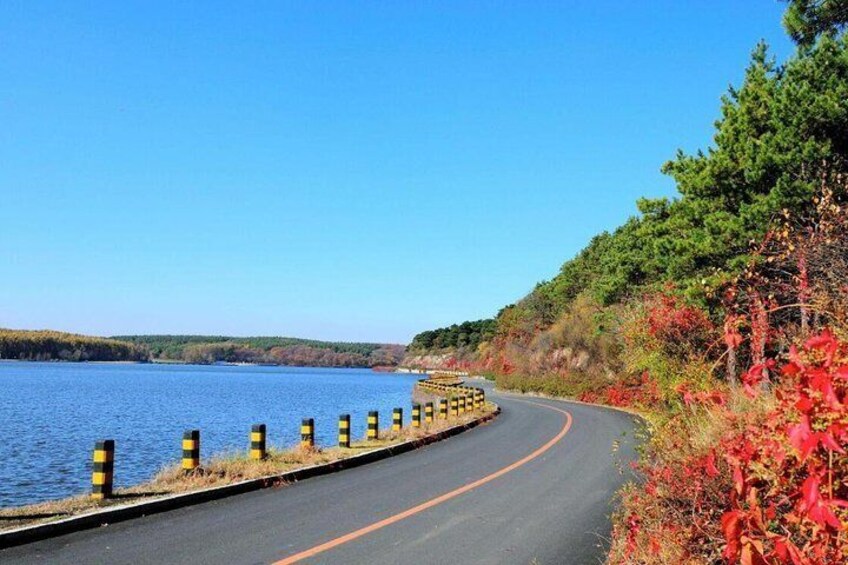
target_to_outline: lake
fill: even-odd
[[[189,429],[201,429],[201,457],[247,450],[251,424],[267,423],[269,447],[289,447],[298,443],[301,418],[315,417],[317,445],[336,444],[338,418],[341,413],[351,413],[353,438],[364,437],[368,410],[380,410],[381,428],[390,423],[392,407],[404,407],[404,418],[409,421],[412,388],[419,375],[376,373],[368,369],[334,369],[293,367],[11,362],[0,361],[0,507],[15,506],[89,492],[92,449],[98,439],[116,440],[115,486],[130,486],[150,478],[165,465],[180,461],[182,431]]]

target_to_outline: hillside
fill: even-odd
[[[234,362],[326,367],[361,367],[396,366],[403,357],[405,349],[403,345],[347,342],[333,342],[283,337],[242,337],[187,335],[126,335],[113,338],[148,348],[154,358],[192,363],[207,364],[217,362]]]
[[[146,361],[150,358],[148,349],[142,345],[119,340],[45,330],[36,331],[0,329],[0,359],[6,359],[36,361]]]
[[[447,329],[419,333],[407,361],[487,373],[504,389],[539,392],[635,409],[646,415],[653,429],[637,472],[640,479],[622,491],[622,506],[616,515],[610,563],[653,563],[838,564],[848,557],[848,285],[848,49],[845,31],[848,3],[791,0],[784,25],[799,45],[794,55],[779,65],[762,43],[755,48],[743,82],[725,93],[711,146],[692,155],[679,152],[661,168],[675,180],[679,195],[673,199],[643,199],[638,202],[639,215],[612,231],[598,235],[551,280],[539,283],[528,295],[499,311],[492,334],[474,347],[429,339]]]

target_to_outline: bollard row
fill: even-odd
[[[113,492],[114,462],[115,444],[114,440],[96,441],[93,453],[92,489],[91,498],[97,501],[111,497]],[[445,389],[453,393],[451,397],[438,399],[438,419],[447,421],[449,414],[454,417],[471,410],[482,408],[485,403],[485,392],[481,389],[472,389],[465,387],[448,386]],[[182,450],[181,467],[185,473],[191,473],[200,468],[200,430],[186,430],[183,435],[181,444]],[[265,424],[256,424],[251,427],[249,457],[253,460],[263,460],[267,458],[267,429]],[[351,417],[348,413],[339,416],[338,427],[338,446],[342,448],[351,448]],[[304,418],[301,424],[301,448],[312,449],[315,445],[315,423],[313,418]],[[373,441],[379,439],[379,413],[375,411],[368,411],[366,439]],[[412,406],[411,427],[416,428],[422,427],[422,405],[414,402]],[[392,431],[399,432],[403,430],[403,408],[395,408],[393,412]],[[425,423],[431,423],[436,419],[435,404],[427,401],[424,405],[423,418]],[[443,385],[437,383],[423,387],[439,391]]]

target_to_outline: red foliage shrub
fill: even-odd
[[[781,368],[782,382],[775,392],[778,403],[762,422],[751,422],[742,433],[726,439],[722,444],[727,450],[726,459],[732,469],[735,487],[729,494],[729,507],[722,518],[722,528],[727,544],[723,554],[730,562],[757,563],[790,563],[794,564],[845,563],[848,559],[848,501],[848,457],[845,450],[848,440],[848,347],[826,331],[806,341],[803,352],[792,349],[789,362]],[[765,368],[760,364],[748,372],[746,384],[751,387]]]
[[[661,439],[655,441],[654,456],[637,467],[645,481],[629,493],[613,534],[618,547],[611,561],[659,563],[669,559],[697,562],[713,562],[722,559],[729,563],[758,564],[826,565],[848,563],[848,352],[848,344],[839,342],[828,330],[806,341],[802,350],[792,348],[788,361],[779,370],[781,376],[771,395],[762,393],[765,373],[777,366],[772,360],[753,366],[742,378],[756,411],[732,409],[723,391],[692,391],[685,385],[678,386],[684,405],[707,416],[699,420],[678,415],[664,425]],[[708,422],[723,433],[707,437],[710,446],[693,446],[698,423]]]
[[[646,320],[648,333],[653,337],[664,342],[671,343],[688,342],[709,335],[713,328],[712,324],[703,310],[686,304],[679,297],[669,293],[661,293],[646,297]]]
[[[657,384],[646,371],[642,374],[640,379],[633,382],[618,381],[613,384],[598,390],[592,390],[586,391],[579,395],[578,399],[584,402],[597,403],[619,407],[650,407],[655,406],[663,399]]]

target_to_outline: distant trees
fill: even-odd
[[[150,356],[149,350],[142,344],[131,343],[112,339],[79,335],[54,331],[33,331],[0,329],[0,359],[45,361],[52,360],[75,361],[148,361]]]
[[[271,364],[276,365],[330,367],[358,367],[397,366],[403,357],[406,347],[392,344],[330,342],[282,337],[251,337],[151,335],[147,336],[122,336],[117,338],[148,347],[154,358],[175,360],[198,364],[209,364],[218,362]]]
[[[161,335],[102,338],[52,331],[0,330],[0,359],[43,361],[53,360],[72,361],[148,361],[152,358],[165,359],[196,364],[209,364],[218,362],[327,367],[360,367],[397,366],[403,358],[406,349],[403,345],[367,343],[326,342],[293,338],[268,337],[184,336]]]

